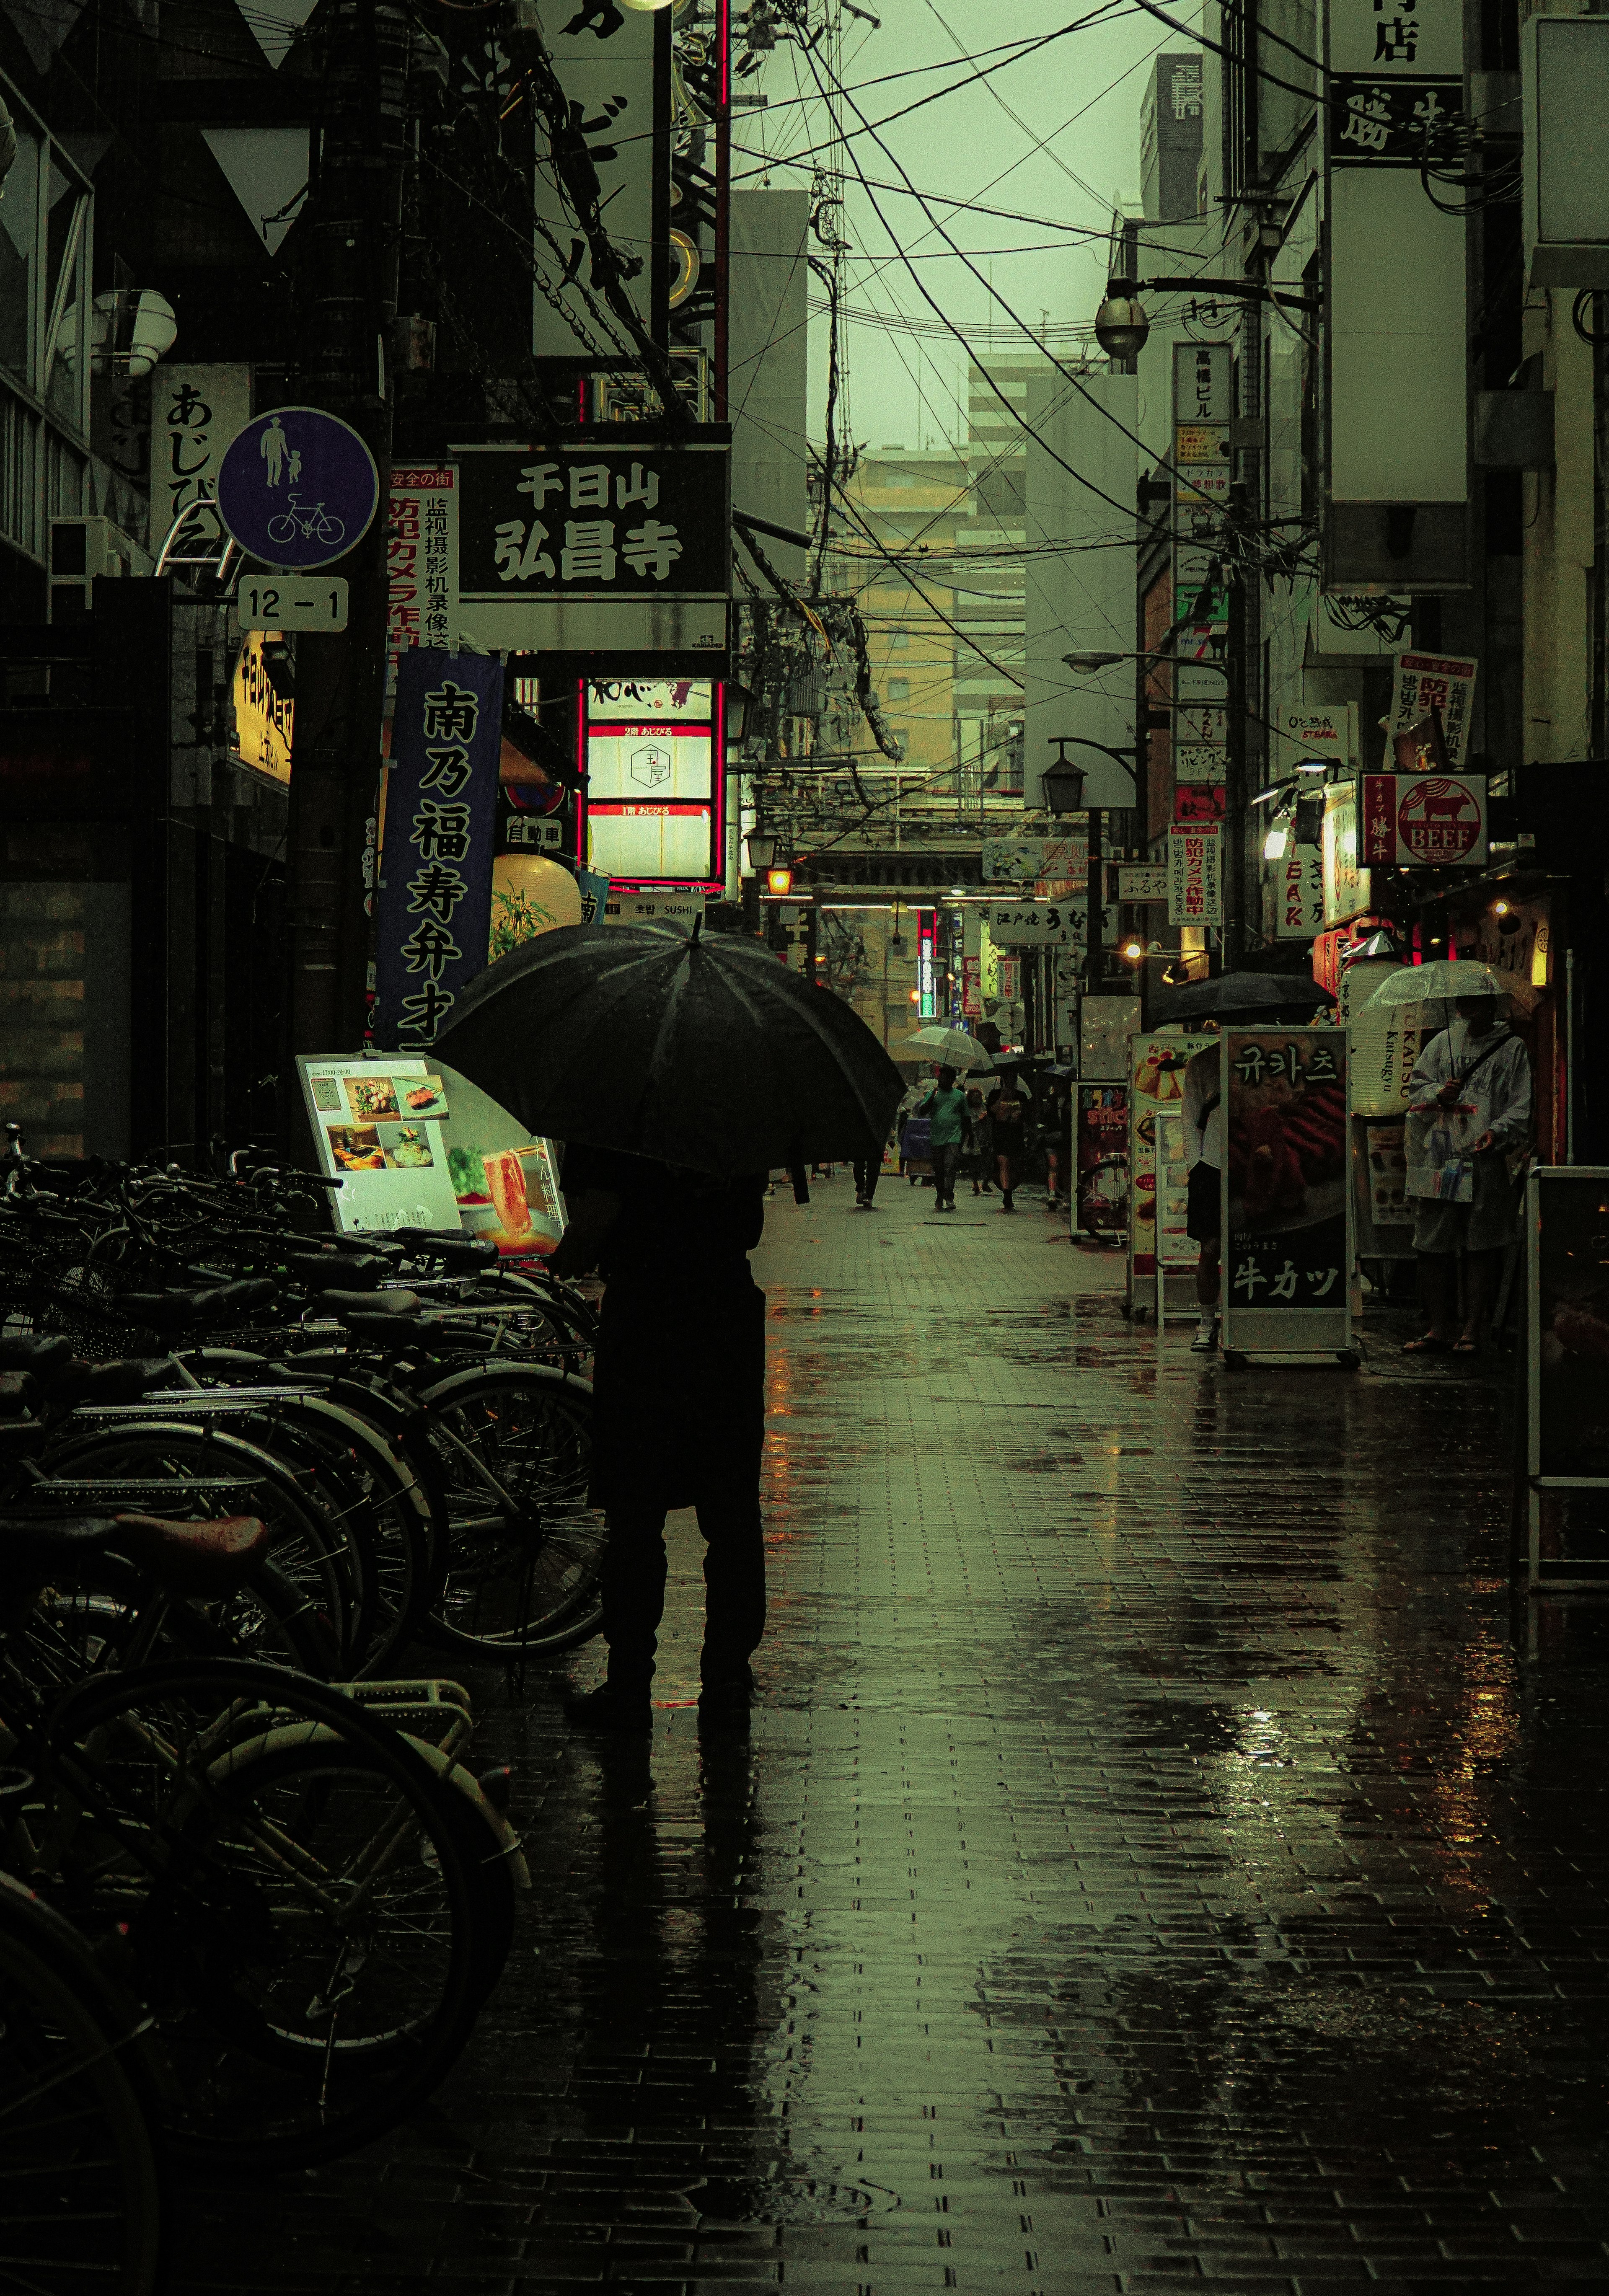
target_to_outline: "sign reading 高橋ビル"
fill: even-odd
[[[400,656],[386,801],[382,890],[379,897],[376,1033],[386,1046],[429,1046],[449,1019],[460,994],[487,964],[497,821],[504,673],[501,663],[481,657],[413,648]]]

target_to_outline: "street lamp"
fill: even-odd
[[[1149,337],[1150,319],[1137,299],[1139,291],[1244,297],[1315,315],[1323,309],[1320,299],[1277,291],[1260,280],[1200,277],[1137,279],[1115,277],[1109,280],[1105,296],[1096,314],[1095,332],[1100,346],[1110,357],[1127,359],[1136,358]]]
[[[1086,769],[1069,762],[1060,754],[1056,761],[1044,770],[1041,775],[1041,788],[1047,809],[1055,817],[1082,810],[1083,789],[1087,775]]]
[[[1096,313],[1094,328],[1100,348],[1112,358],[1129,359],[1137,357],[1147,340],[1150,324],[1147,314],[1136,297],[1137,283],[1117,277],[1109,282],[1106,295]]]
[[[746,840],[751,867],[756,874],[767,873],[775,862],[777,842],[775,833],[756,829],[749,832]]]
[[[1055,743],[1059,752],[1068,744],[1094,748],[1118,764],[1129,775],[1137,800],[1138,779],[1134,758],[1114,747],[1087,737],[1071,736],[1047,737]],[[1065,806],[1059,806],[1048,796],[1052,778],[1062,772],[1079,773],[1080,783],[1085,775],[1059,755],[1056,763],[1046,770],[1041,778],[1051,812],[1080,809],[1081,795]]]

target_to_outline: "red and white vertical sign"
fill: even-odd
[[[1169,923],[1218,926],[1222,924],[1221,861],[1222,826],[1218,821],[1172,824],[1169,832]]]
[[[458,546],[455,465],[398,466],[391,471],[389,503],[388,582],[388,651],[393,671],[397,654],[414,646],[456,651],[458,578]]]
[[[1448,764],[1456,769],[1461,767],[1467,750],[1478,664],[1477,658],[1452,658],[1405,652],[1395,656],[1395,679],[1388,738],[1407,732],[1435,709],[1440,709]]]

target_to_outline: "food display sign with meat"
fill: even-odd
[[[1154,1274],[1159,1241],[1166,1266],[1178,1265],[1194,1256],[1185,1234],[1187,1202],[1187,1148],[1181,1124],[1166,1120],[1182,1118],[1185,1067],[1194,1054],[1216,1040],[1211,1037],[1160,1033],[1132,1037],[1129,1164],[1129,1276],[1131,1295],[1136,1279]]]
[[[1482,775],[1367,775],[1363,777],[1363,863],[1368,866],[1483,866],[1488,857],[1486,783]]]
[[[1224,1349],[1270,1351],[1341,1348],[1347,1344],[1350,1279],[1347,1080],[1348,1042],[1344,1029],[1231,1029],[1223,1036],[1227,1116],[1223,1229]]]

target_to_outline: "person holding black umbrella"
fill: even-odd
[[[694,1505],[706,1543],[701,1719],[746,1726],[766,1604],[759,1485],[763,1423],[764,1300],[747,1263],[762,1231],[768,1171],[785,1167],[804,1202],[808,1161],[864,1158],[880,1150],[903,1082],[886,1053],[845,1001],[777,965],[767,952],[735,934],[702,941],[697,925],[688,938],[651,927],[558,928],[521,946],[471,984],[433,1050],[538,1136],[569,1143],[562,1180],[569,1226],[551,1264],[562,1275],[597,1266],[607,1280],[595,1363],[592,1499],[609,1517],[600,1583],[609,1667],[603,1686],[567,1702],[571,1719],[589,1729],[646,1733],[667,1570],[662,1528],[670,1509]]]
[[[694,1505],[705,1545],[706,1615],[699,1705],[701,1718],[740,1725],[747,1715],[754,1681],[750,1662],[765,1630],[766,1587],[759,1484],[764,1420],[764,1294],[752,1280],[747,1255],[761,1239],[767,1172],[725,1179],[615,1151],[575,1144],[566,1150],[562,1181],[570,1223],[548,1266],[562,1276],[598,1267],[606,1281],[594,1369],[594,1463],[590,1502],[607,1513],[609,1533],[599,1580],[609,1668],[603,1686],[566,1701],[567,1717],[580,1726],[645,1734],[652,1726],[650,1692],[666,1588],[665,1519],[670,1510]]]

